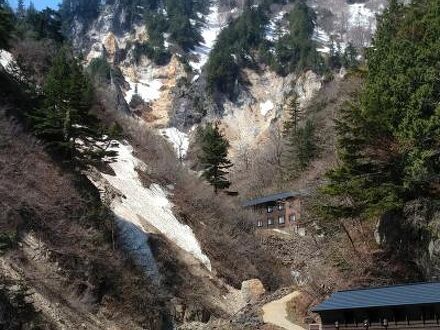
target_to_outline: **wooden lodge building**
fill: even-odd
[[[340,291],[333,294],[326,301],[315,307],[312,311],[319,314],[321,321],[321,325],[310,325],[310,330],[339,329],[353,330],[366,329],[374,330],[401,329],[440,329],[440,281],[430,283],[420,283],[356,290]]]
[[[243,206],[247,208],[253,208],[255,213],[254,226],[258,229],[275,229],[275,228],[293,231],[301,235],[305,235],[305,228],[301,221],[301,208],[303,193],[287,192],[269,195],[247,201],[243,203]]]

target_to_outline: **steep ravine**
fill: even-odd
[[[291,74],[284,79],[263,66],[258,72],[247,70],[243,73],[249,81],[249,88],[242,88],[236,101],[232,102],[226,99],[215,101],[207,96],[204,68],[211,50],[219,33],[229,20],[240,15],[241,7],[220,6],[217,1],[212,1],[208,12],[200,29],[204,41],[189,53],[189,64],[194,72],[187,72],[184,65],[180,60],[180,54],[175,54],[167,65],[157,66],[143,55],[138,63],[134,58],[132,44],[149,40],[148,32],[139,16],[130,27],[126,21],[122,2],[117,1],[112,5],[104,5],[98,17],[87,25],[78,20],[77,26],[72,30],[71,37],[79,51],[85,54],[88,63],[94,58],[103,56],[113,65],[121,70],[125,82],[118,87],[128,105],[136,92],[146,104],[134,113],[153,128],[166,129],[174,126],[181,131],[177,135],[188,134],[191,127],[202,120],[220,121],[232,146],[231,153],[232,158],[242,149],[254,148],[267,138],[275,122],[283,118],[285,99],[294,89],[299,93],[304,105],[320,88],[321,78],[311,73],[297,76]],[[335,0],[329,1],[309,0],[308,4],[317,12],[317,25],[314,38],[321,52],[327,54],[332,41],[343,49],[351,42],[359,47],[368,45],[375,28],[375,14],[380,12],[386,4],[386,0],[370,0],[363,3],[348,4],[345,0]],[[266,37],[270,39],[277,22],[282,21],[284,13],[292,8],[290,4],[285,6],[273,6]],[[166,41],[166,47],[173,48],[172,43]]]
[[[91,178],[102,193],[103,200],[108,200],[110,195],[110,206],[117,218],[118,225],[123,229],[123,237],[128,236],[125,245],[129,251],[135,251],[138,261],[154,279],[159,278],[152,252],[148,248],[148,234],[153,233],[162,235],[201,262],[207,269],[211,270],[210,260],[202,251],[199,243],[190,227],[179,222],[173,214],[172,205],[167,197],[167,193],[164,188],[157,184],[153,184],[148,188],[143,186],[137,171],[144,171],[147,165],[133,155],[133,149],[126,141],[122,142],[114,141],[111,150],[117,152],[117,159],[109,165],[114,173],[110,174],[100,173],[101,178]],[[125,231],[130,231],[129,227],[134,227],[146,234],[144,242],[141,235],[125,235]]]

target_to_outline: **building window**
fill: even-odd
[[[285,217],[283,216],[279,216],[278,219],[278,223],[281,225],[285,224]]]
[[[289,216],[289,220],[292,224],[293,223],[296,221],[296,216],[297,215],[293,214]]]
[[[269,226],[274,224],[273,219],[272,218],[268,218],[267,221],[267,225]]]
[[[268,205],[267,208],[267,213],[272,213],[273,211],[273,207]]]
[[[284,204],[280,202],[278,205],[278,209],[279,211],[284,210]]]
[[[263,221],[262,220],[258,220],[257,223],[257,227],[263,227]]]

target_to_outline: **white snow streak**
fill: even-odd
[[[319,52],[326,53],[330,53],[330,49],[327,45],[331,44],[330,43],[330,37],[327,32],[318,26],[316,26],[314,32],[312,39],[318,42],[318,43],[322,46],[316,50]]]
[[[214,4],[209,8],[209,15],[206,16],[206,21],[205,26],[201,29],[201,34],[204,40],[204,42],[200,45],[196,46],[192,53],[194,55],[198,58],[198,62],[190,61],[190,65],[195,71],[200,72],[201,68],[205,65],[209,57],[211,51],[215,44],[217,38],[222,29],[222,25],[220,21],[219,10],[218,5]]]
[[[179,159],[183,159],[186,155],[188,150],[189,144],[189,138],[187,134],[178,130],[178,129],[174,127],[170,127],[170,128],[161,129],[160,132],[173,146]]]
[[[275,17],[271,19],[266,29],[266,37],[265,35],[266,40],[271,41],[276,41],[277,37],[281,37],[275,35],[277,31],[277,26],[282,20],[286,12],[282,11],[275,16]],[[288,32],[283,26],[280,31],[282,35],[286,34]]]
[[[118,199],[114,199],[111,204],[112,211],[120,218],[142,229],[147,233],[152,232],[148,229],[153,227],[159,232],[176,245],[194,256],[211,271],[211,266],[209,258],[202,251],[200,245],[191,228],[179,222],[172,212],[172,205],[168,199],[165,191],[157,184],[153,184],[148,188],[144,187],[138,175],[136,169],[141,169],[147,167],[144,163],[138,159],[133,154],[133,148],[128,144],[117,142],[111,149],[118,152],[117,160],[109,165],[116,174],[112,175],[102,173],[103,178],[114,188],[122,194],[124,198]]]

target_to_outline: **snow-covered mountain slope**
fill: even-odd
[[[110,174],[101,173],[101,179],[92,178],[96,185],[103,193],[103,200],[108,199],[107,193],[109,189],[115,192],[110,203],[111,208],[124,232],[129,230],[127,241],[123,243],[129,251],[136,251],[137,260],[147,271],[155,279],[158,275],[152,252],[148,248],[148,237],[149,233],[161,234],[178,247],[187,252],[200,261],[210,271],[212,266],[209,259],[202,251],[200,245],[191,228],[179,222],[172,212],[172,205],[167,197],[167,193],[164,188],[157,184],[153,184],[149,187],[144,187],[139,176],[138,172],[146,169],[147,165],[133,155],[133,148],[126,142],[119,142],[115,141],[110,150],[117,152],[118,156],[110,165],[114,173]],[[134,235],[130,227],[134,226],[146,235]]]
[[[375,31],[376,27],[376,15],[381,13],[385,8],[388,2],[387,0],[371,0],[350,4],[345,0],[307,0],[308,5],[314,9],[317,14],[317,25],[315,32],[314,39],[321,44],[321,51],[328,52],[332,39],[335,43],[336,47],[338,42],[343,50],[349,42],[359,48],[368,46]]]
[[[196,57],[196,61],[190,61],[190,65],[197,72],[196,79],[201,70],[208,60],[209,59],[209,55],[214,45],[218,35],[226,23],[224,19],[226,17],[220,13],[219,5],[213,2],[209,10],[209,14],[205,18],[206,22],[201,31],[202,38],[204,40],[201,45],[196,46],[192,53]]]
[[[218,35],[231,19],[240,15],[242,8],[216,0],[212,0],[207,14],[197,13],[198,17],[202,22],[199,29],[203,41],[185,54],[180,51],[175,52],[168,64],[162,66],[155,64],[145,56],[135,59],[134,44],[148,41],[150,37],[146,27],[140,18],[128,26],[123,3],[117,0],[113,5],[103,5],[98,17],[86,27],[80,19],[71,32],[74,45],[84,54],[88,64],[94,58],[104,58],[122,73],[122,81],[115,79],[111,82],[120,89],[120,99],[124,100],[132,112],[151,127],[158,128],[174,147],[178,158],[185,157],[189,136],[185,136],[193,125],[203,120],[219,120],[224,128],[227,136],[232,142],[232,154],[236,154],[243,145],[239,136],[244,136],[246,146],[255,147],[266,137],[274,122],[283,117],[286,98],[292,91],[298,90],[309,98],[317,92],[322,84],[317,76],[308,75],[281,77],[273,72],[267,67],[261,67],[258,74],[248,71],[243,72],[244,80],[248,79],[250,83],[249,87],[241,88],[238,100],[232,102],[226,99],[214,100],[208,96],[206,74],[203,69],[207,62]],[[342,50],[350,43],[359,49],[368,46],[376,26],[376,16],[387,6],[387,0],[369,0],[358,3],[350,4],[345,0],[308,0],[307,4],[316,12],[317,19],[314,35],[318,51],[325,54],[330,52],[331,47]],[[270,41],[276,38],[275,34],[285,33],[286,19],[285,14],[292,10],[292,4],[271,6],[269,23],[266,29],[266,39]],[[170,40],[169,35],[164,33],[165,45],[170,51],[176,48]],[[141,100],[141,105],[130,104],[135,94],[137,101]],[[201,100],[196,107],[194,99]],[[302,104],[306,104],[307,100],[302,97]]]
[[[224,98],[212,98],[207,91],[207,76],[205,68],[219,33],[235,18],[242,14],[242,7],[230,2],[212,0],[204,13],[197,13],[198,22],[191,18],[191,24],[198,27],[203,40],[191,50],[184,52],[176,48],[168,33],[164,33],[165,46],[173,54],[168,64],[158,65],[144,55],[135,57],[135,45],[148,42],[150,38],[145,22],[139,17],[129,24],[123,1],[116,1],[111,5],[103,5],[97,18],[87,25],[79,19],[71,32],[73,43],[85,56],[87,65],[95,58],[104,58],[115,68],[120,71],[122,77],[112,79],[112,83],[118,91],[118,102],[127,103],[124,107],[149,126],[154,128],[169,141],[175,150],[178,160],[186,157],[193,126],[204,121],[218,121],[231,143],[231,158],[253,149],[270,140],[272,132],[277,130],[285,117],[285,102],[293,92],[297,92],[302,108],[318,93],[323,83],[323,78],[311,72],[283,77],[273,72],[266,66],[261,66],[258,71],[243,69],[241,80],[250,83],[245,86],[239,86],[238,97],[234,102]],[[350,43],[360,50],[369,45],[376,26],[376,14],[380,14],[387,5],[387,0],[368,0],[350,4],[345,0],[307,0],[307,5],[316,12],[316,25],[313,38],[324,57],[333,49],[343,51]],[[269,11],[269,23],[266,28],[266,38],[270,43],[287,32],[287,14],[292,10],[294,3],[273,4]]]

